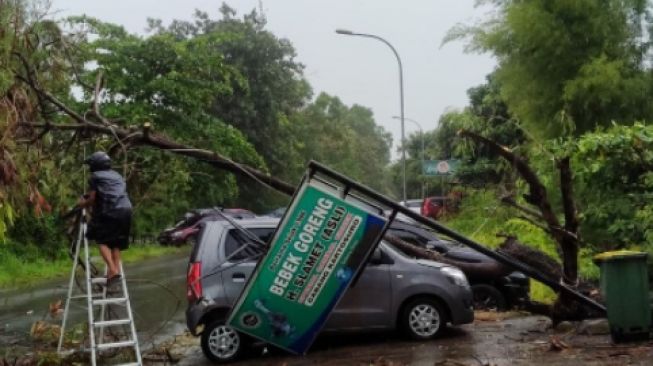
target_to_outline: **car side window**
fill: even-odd
[[[245,260],[249,258],[251,262],[257,261],[255,255],[262,254],[260,250],[253,246],[249,246],[235,253],[238,249],[252,242],[247,235],[239,230],[235,229],[229,229],[225,243],[225,256],[228,258],[233,255],[229,260],[231,262],[237,262]],[[275,228],[255,228],[247,230],[257,236],[263,242],[268,243],[274,233]]]

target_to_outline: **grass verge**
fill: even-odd
[[[11,253],[0,253],[0,288],[4,289],[28,286],[46,280],[58,278],[63,278],[68,275],[71,268],[71,260],[63,250],[61,254],[54,259],[48,259],[42,258],[28,261],[17,257]],[[156,257],[167,254],[180,253],[188,249],[185,247],[163,247],[159,245],[151,244],[141,244],[137,245],[132,245],[128,250],[123,252],[123,259],[125,263],[135,262],[149,258]],[[99,256],[98,248],[91,244],[91,256]]]

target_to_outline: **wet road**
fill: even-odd
[[[550,328],[550,321],[544,317],[519,314],[500,315],[501,321],[482,319],[477,315],[477,322],[448,330],[441,338],[426,342],[407,341],[394,333],[329,335],[321,336],[306,356],[292,356],[278,351],[262,354],[260,348],[257,354],[232,365],[241,366],[265,365],[284,366],[311,365],[340,366],[354,365],[397,366],[403,365],[434,366],[488,365],[497,366],[539,365],[544,366],[571,365],[653,365],[653,342],[614,346],[608,336],[586,336],[573,333],[555,334]],[[183,253],[125,266],[140,340],[146,350],[153,339],[158,343],[174,337],[176,342],[168,348],[180,360],[177,364],[183,366],[197,365],[204,366],[213,365],[204,358],[199,346],[199,338],[187,336],[176,336],[184,333],[185,281],[187,254]],[[57,299],[65,299],[67,280],[59,280],[20,290],[0,290],[0,349],[17,341],[24,346],[31,326],[35,321],[44,319],[60,324],[48,317],[48,305]],[[80,324],[86,321],[86,314],[82,303],[72,308],[73,321]],[[551,337],[562,340],[568,347],[561,350],[551,349]],[[147,365],[163,365],[163,363],[146,362]],[[155,358],[146,356],[146,360]]]
[[[560,365],[653,365],[653,343],[639,343],[616,346],[611,344],[609,336],[588,336],[572,334],[555,334],[549,329],[550,319],[543,317],[515,313],[514,317],[500,321],[478,321],[472,324],[450,329],[440,338],[426,342],[407,341],[392,333],[377,334],[333,335],[320,337],[306,356],[292,356],[278,352],[271,354],[257,355],[232,365],[239,366],[267,365],[282,366],[315,365],[334,366],[363,365],[386,366],[412,365],[419,366],[506,366],[529,365],[555,366]],[[189,338],[181,341],[177,351],[184,354],[179,365],[193,365],[204,366],[213,365],[202,356],[197,339]],[[568,348],[559,351],[551,348],[551,336],[560,339]]]
[[[144,343],[167,334],[177,334],[184,330],[185,290],[185,281],[188,255],[183,253],[161,257],[134,264],[124,265],[137,328],[139,332],[139,339]],[[65,301],[68,283],[68,278],[59,280],[40,284],[32,287],[13,290],[0,290],[0,345],[23,341],[28,335],[32,324],[39,320],[46,320],[59,325],[61,320],[54,320],[49,315],[49,304],[59,299]],[[84,300],[76,300],[71,307],[71,323],[85,323],[87,315]]]

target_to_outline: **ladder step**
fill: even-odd
[[[106,284],[107,280],[105,277],[98,277],[96,278],[91,278],[91,283],[96,284]]]
[[[140,366],[142,365],[136,362],[132,363],[126,363],[114,365],[117,366]]]
[[[126,298],[122,297],[120,298],[113,298],[101,299],[93,300],[92,303],[94,305],[99,305],[116,304],[125,303],[129,300]]]
[[[135,343],[132,339],[128,341],[124,341],[112,343],[108,343],[100,344],[96,346],[98,350],[104,350],[114,348],[116,348],[131,347],[135,345]]]
[[[129,319],[121,319],[117,320],[113,320],[101,321],[94,322],[94,326],[99,327],[113,326],[129,324],[132,321]]]

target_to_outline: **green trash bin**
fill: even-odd
[[[601,268],[600,282],[601,292],[606,303],[608,320],[613,341],[618,342],[623,342],[649,339],[653,329],[647,270],[647,253],[631,251],[614,251],[600,254],[594,257],[594,262]]]

